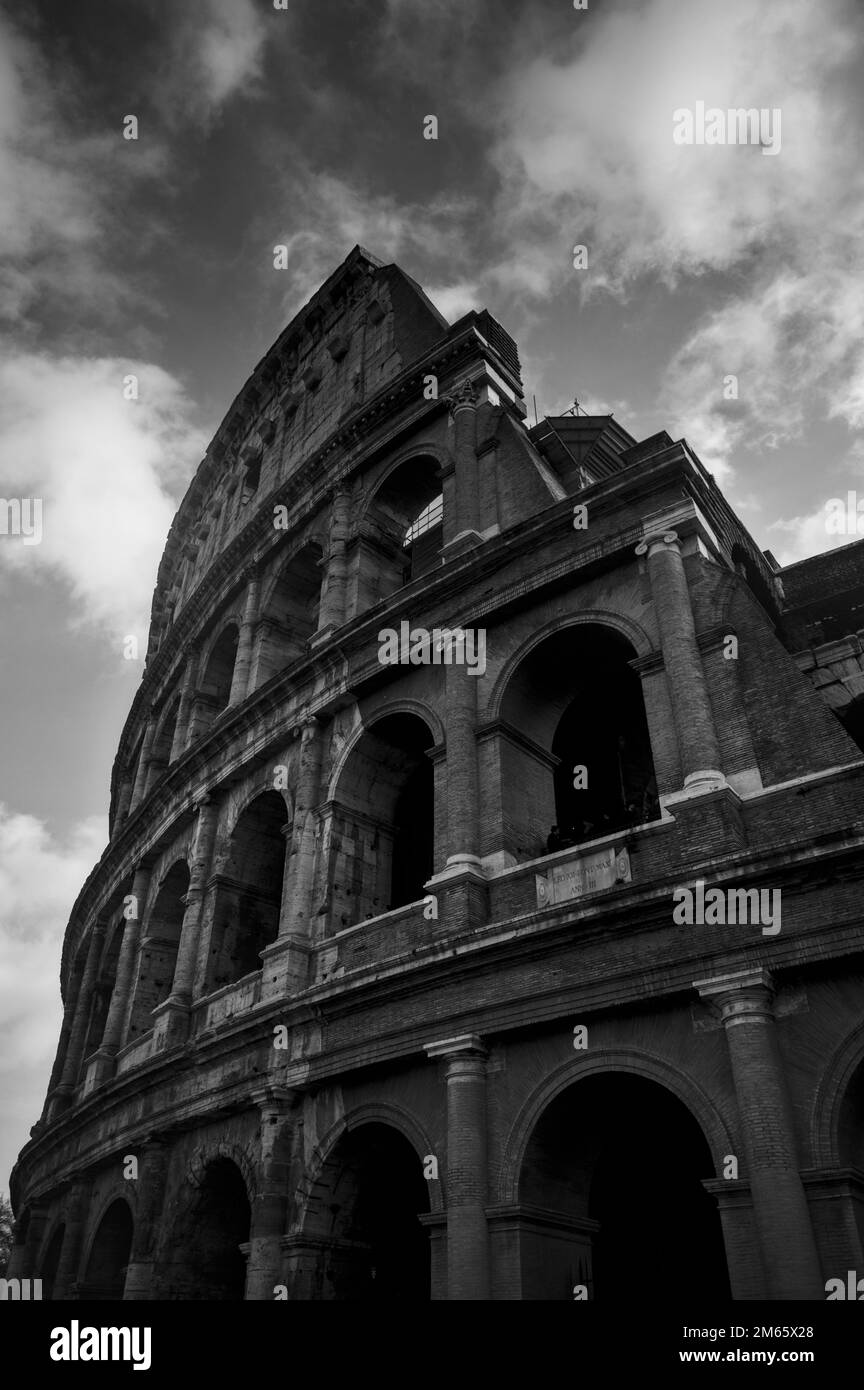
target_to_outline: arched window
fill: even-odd
[[[253,677],[256,688],[278,671],[305,656],[308,642],[318,629],[322,576],[322,548],[317,542],[310,541],[286,562],[269,592],[263,611]]]
[[[330,874],[331,928],[335,931],[424,898],[424,886],[434,870],[434,794],[433,765],[427,754],[435,741],[425,721],[410,713],[396,713],[380,719],[364,733],[351,752],[339,778],[335,796]]]
[[[230,852],[223,871],[219,874],[208,973],[208,987],[211,992],[261,969],[260,952],[278,937],[286,846],[286,805],[279,792],[269,791],[257,797],[240,816],[231,838]]]
[[[215,718],[228,704],[231,688],[238,642],[238,628],[233,622],[224,628],[209,655],[200,689],[200,693],[206,700],[211,716]]]
[[[181,859],[172,866],[161,882],[156,898],[144,924],[139,953],[137,976],[129,1029],[129,1042],[153,1028],[152,1011],[169,997],[172,987],[190,878],[188,863]]]
[[[505,736],[502,740],[502,819],[507,849],[522,859],[590,840],[656,818],[660,812],[648,729],[639,677],[628,664],[637,654],[618,632],[598,624],[584,624],[555,633],[530,651],[511,676],[501,707]],[[508,729],[521,737],[507,738]]]
[[[433,458],[425,456],[407,460],[388,475],[375,494],[365,517],[357,552],[359,569],[357,579],[358,611],[362,611],[434,567],[439,561],[443,535],[443,502],[438,464]]]

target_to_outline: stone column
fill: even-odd
[[[21,1222],[16,1220],[13,1230],[13,1242],[11,1248],[5,1278],[32,1279],[37,1276],[36,1263],[49,1218],[48,1207],[37,1205],[31,1207],[25,1237],[21,1239],[20,1232]]]
[[[49,1082],[43,1114],[43,1119],[49,1119],[55,1111],[54,1099],[63,1076],[73,1024],[76,1014],[86,962],[81,962],[80,951],[74,962],[70,975],[57,1051]]]
[[[125,925],[118,959],[117,970],[102,1039],[89,1078],[91,1085],[97,1085],[114,1075],[116,1055],[122,1045],[131,996],[139,945],[141,920],[150,882],[150,868],[142,865],[134,873],[131,897],[135,900],[124,907]]]
[[[138,1154],[139,1164],[134,1230],[123,1296],[124,1301],[147,1301],[159,1297],[154,1288],[154,1263],[161,1223],[169,1158],[169,1147],[165,1137],[152,1134]]]
[[[233,706],[243,702],[249,692],[248,689],[255,629],[257,623],[260,591],[260,581],[257,575],[252,575],[248,582],[244,608],[240,629],[228,705]]]
[[[90,1009],[107,927],[105,921],[97,921],[92,929],[87,956],[70,1032],[69,1041],[60,1084],[55,1094],[61,1105],[69,1102],[74,1094],[77,1084],[85,1046],[90,1016]]]
[[[486,1051],[478,1035],[465,1035],[428,1045],[424,1048],[430,1059],[443,1058],[446,1065],[447,1105],[447,1166],[446,1170],[448,1301],[480,1301],[489,1299],[489,1245],[486,1213],[487,1183]]]
[[[447,864],[470,862],[478,862],[479,836],[479,793],[478,754],[476,734],[477,686],[478,677],[471,675],[465,665],[445,665],[447,818]]]
[[[155,1021],[154,1045],[157,1050],[185,1040],[188,1033],[188,1020],[197,965],[202,907],[211,866],[219,809],[215,800],[207,794],[196,800],[197,822],[190,867],[190,882],[185,898],[185,908],[171,992],[168,998],[154,1011]]]
[[[333,499],[330,519],[328,553],[326,564],[324,589],[320,606],[317,638],[324,639],[345,622],[347,590],[347,542],[350,526],[350,497],[345,491],[338,491]]]
[[[779,1300],[824,1300],[824,1288],[807,1202],[799,1170],[791,1109],[771,1004],[772,994],[770,975],[756,968],[693,983],[700,996],[708,1001],[722,1021],[726,1035],[741,1126],[741,1136],[768,1287],[768,1298]]]
[[[156,728],[155,718],[151,714],[148,718],[143,737],[140,755],[131,796],[129,811],[131,815],[144,798],[149,771],[149,761]]]
[[[64,1207],[64,1237],[54,1283],[54,1301],[73,1300],[76,1295],[74,1286],[78,1280],[83,1241],[88,1213],[90,1192],[90,1178],[80,1174],[72,1177],[69,1195]]]
[[[661,646],[678,741],[685,788],[696,786],[708,789],[725,785],[719,747],[696,634],[686,575],[676,531],[648,535],[636,548],[637,556],[647,555],[647,567],[660,634]]]
[[[252,1209],[245,1299],[256,1301],[273,1301],[274,1287],[282,1281],[282,1240],[286,1233],[290,1190],[290,1162],[294,1132],[293,1113],[299,1092],[280,1088],[268,1088],[253,1095],[260,1112],[260,1155],[258,1165],[258,1178]]]
[[[184,674],[176,723],[169,758],[169,765],[181,757],[188,744],[188,738],[197,673],[198,653],[195,649],[190,649]]]
[[[131,776],[126,776],[121,779],[118,793],[117,806],[114,819],[114,835],[119,832],[128,816],[135,779]]]
[[[278,940],[262,952],[262,998],[297,991],[305,986],[312,933],[312,913],[316,851],[316,809],[320,796],[320,779],[325,740],[318,720],[313,715],[302,723],[295,796],[294,817],[285,863]]]
[[[466,379],[458,385],[446,399],[454,421],[455,491],[455,517],[450,522],[444,512],[448,546],[463,539],[471,543],[479,542],[479,490],[476,442],[477,424],[476,420],[477,402],[476,386]]]

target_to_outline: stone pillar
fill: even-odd
[[[448,1301],[480,1301],[489,1299],[489,1244],[486,1214],[487,1181],[486,1051],[478,1035],[465,1035],[425,1046],[429,1059],[443,1058],[446,1065],[447,1105],[447,1166],[446,1170]]]
[[[77,1085],[88,1030],[91,1004],[105,937],[106,925],[105,921],[97,921],[92,928],[86,962],[76,1003],[61,1080],[55,1095],[61,1106],[68,1103],[74,1094]]]
[[[54,1098],[62,1079],[73,1025],[81,992],[81,988],[85,967],[79,952],[74,962],[70,975],[57,1051],[49,1082],[43,1114],[43,1119],[49,1119],[54,1110]]]
[[[5,1278],[34,1279],[37,1275],[37,1260],[49,1218],[49,1208],[37,1205],[30,1208],[26,1234],[22,1239],[20,1234],[21,1222],[16,1220],[13,1230],[13,1239]]]
[[[118,961],[115,981],[102,1038],[89,1078],[90,1085],[97,1085],[114,1075],[116,1055],[122,1045],[131,996],[139,945],[141,920],[150,882],[150,868],[142,865],[135,871],[131,895],[135,900],[124,908],[125,923]]]
[[[470,862],[478,863],[479,839],[479,793],[478,754],[476,734],[477,677],[470,674],[467,665],[445,664],[447,817],[447,864]]]
[[[282,1240],[286,1233],[290,1187],[290,1166],[294,1127],[291,1116],[300,1093],[283,1088],[268,1088],[253,1095],[260,1112],[260,1155],[258,1165],[258,1178],[252,1209],[245,1299],[256,1301],[273,1301],[274,1287],[282,1281]]]
[[[321,727],[316,718],[311,716],[302,725],[296,786],[293,825],[285,863],[278,940],[262,952],[262,998],[296,991],[305,986],[312,932],[312,905],[316,852],[316,822],[315,809],[319,801],[321,769],[325,741]]]
[[[185,1040],[188,1033],[188,1020],[197,965],[202,907],[211,866],[219,809],[215,800],[207,794],[196,800],[197,822],[190,867],[190,882],[185,898],[185,908],[171,992],[168,998],[154,1011],[155,1021],[154,1047],[158,1050]]]
[[[134,784],[134,777],[127,775],[121,779],[118,792],[117,806],[114,819],[114,835],[119,832],[128,816]]]
[[[687,580],[677,536],[674,531],[648,535],[636,548],[636,555],[647,556],[647,567],[660,634],[661,646],[678,741],[685,789],[692,786],[709,789],[725,785],[714,721],[697,640]]]
[[[188,745],[188,738],[197,673],[198,652],[192,648],[188,654],[186,668],[185,668],[174,735],[169,756],[169,764],[180,758]]]
[[[477,389],[471,381],[464,380],[445,398],[454,422],[454,443],[453,450],[455,466],[454,515],[449,517],[446,505],[444,515],[445,549],[455,546],[477,544],[481,539],[479,532],[480,505],[479,500],[479,475],[477,455]]]
[[[769,972],[756,968],[694,983],[694,987],[720,1017],[726,1034],[741,1126],[741,1136],[770,1299],[781,1300],[824,1300],[824,1289],[808,1206],[798,1165],[791,1109],[771,1004],[772,994]]]
[[[345,623],[346,617],[347,583],[347,543],[350,526],[350,497],[345,491],[338,491],[333,499],[330,519],[328,553],[326,564],[324,588],[320,606],[317,639],[324,639]]]
[[[85,1229],[89,1206],[90,1188],[90,1178],[79,1174],[72,1178],[68,1198],[64,1206],[63,1218],[64,1224],[64,1238],[55,1278],[54,1291],[54,1301],[72,1300],[76,1297],[75,1285],[78,1279]]]
[[[231,688],[228,703],[229,707],[242,703],[249,692],[248,689],[255,629],[257,623],[260,591],[260,581],[257,575],[252,575],[248,580],[244,609],[240,627]]]
[[[131,796],[129,811],[131,815],[144,798],[149,771],[149,761],[156,728],[155,718],[151,714],[148,718],[143,737],[140,755]]]
[[[154,1265],[163,1209],[170,1148],[165,1138],[159,1134],[148,1137],[141,1151],[137,1155],[139,1162],[134,1229],[123,1297],[125,1301],[149,1301],[159,1296],[154,1288]]]

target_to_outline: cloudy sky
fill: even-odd
[[[850,0],[593,0],[582,11],[561,0],[284,0],[75,0],[35,0],[0,12],[0,496],[43,498],[42,543],[0,534],[0,1186],[41,1107],[59,1026],[58,954],[70,904],[106,842],[110,763],[142,666],[123,657],[125,636],[144,638],[158,560],[175,507],[233,395],[292,314],[357,241],[417,278],[448,318],[486,305],[519,342],[527,394],[550,414],[578,399],[590,410],[610,410],[639,438],[662,428],[687,437],[760,543],[786,564],[849,538],[826,534],[825,501],[862,486],[864,391],[863,8]],[[672,111],[705,106],[780,109],[780,152],[767,158],[757,145],[676,145]],[[274,270],[273,245],[289,246],[289,268]],[[139,400],[124,400],[123,378],[138,375]],[[573,269],[574,245],[588,247],[588,268]],[[438,140],[422,138],[427,115],[438,117]],[[724,399],[724,377],[738,377],[738,400]],[[122,138],[127,116],[137,117],[138,140]]]

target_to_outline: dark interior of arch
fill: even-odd
[[[861,751],[864,752],[864,696],[860,696],[851,702],[842,710],[838,712],[838,716],[845,729]]]
[[[168,1246],[169,1254],[163,1277],[164,1295],[171,1299],[210,1301],[242,1301],[245,1293],[246,1261],[241,1247],[250,1239],[251,1207],[244,1179],[237,1165],[228,1158],[220,1157],[207,1164],[200,1187],[182,1188]]]
[[[113,920],[109,928],[98,971],[91,1003],[87,1034],[83,1056],[84,1062],[100,1046],[102,1039],[115,983],[117,967],[125,922],[122,916]]]
[[[420,1160],[410,1143],[394,1128],[374,1121],[360,1126],[344,1135],[327,1169],[328,1189],[324,1198],[328,1249],[319,1268],[318,1295],[323,1300],[393,1303],[429,1300],[430,1294],[430,1252],[427,1234],[418,1217],[429,1210],[428,1190]]]
[[[185,907],[184,896],[188,891],[190,879],[188,864],[183,859],[172,866],[162,881],[152,908],[143,924],[138,973],[129,1030],[130,1040],[153,1028],[152,1010],[167,999],[172,989]]]
[[[111,1301],[122,1299],[124,1290],[133,1232],[133,1218],[128,1204],[122,1198],[112,1203],[102,1218],[92,1245],[85,1272],[83,1297],[90,1300]]]
[[[262,679],[306,655],[306,643],[318,630],[322,576],[321,560],[323,552],[317,542],[309,542],[284,565],[267,599],[263,612],[272,625],[269,634],[269,649],[266,654]]]
[[[656,781],[640,679],[629,663],[637,654],[622,634],[598,624],[583,624],[556,632],[533,649],[514,672],[502,702],[502,718],[537,747],[504,744],[505,825],[512,841],[506,846],[520,858],[543,854],[552,825],[557,825],[561,847],[595,838],[629,825],[644,823],[659,815]],[[574,771],[585,767],[585,776]]]
[[[217,892],[208,982],[212,991],[261,969],[260,952],[278,936],[286,846],[284,828],[287,822],[286,804],[278,792],[268,791],[256,798],[239,817],[232,836],[230,852]]]
[[[202,692],[208,699],[212,718],[227,706],[230,695],[238,642],[238,630],[235,624],[230,624],[222,631],[209,656],[201,686]]]
[[[427,753],[435,741],[427,725],[416,715],[399,712],[381,719],[365,732],[349,756],[338,783],[335,801],[331,899],[333,928],[337,930],[423,898],[425,885],[432,873],[434,860],[434,770]]]
[[[443,508],[438,463],[430,457],[418,457],[407,460],[390,473],[376,493],[367,514],[367,526],[379,549],[376,591],[369,595],[370,602],[383,598],[437,564],[442,542]]]
[[[165,714],[162,720],[151,750],[151,762],[152,776],[157,776],[166,770],[169,764],[179,709],[179,699],[174,701],[171,707]]]
[[[700,1127],[683,1103],[658,1083],[622,1073],[591,1076],[567,1089],[550,1104],[536,1126],[525,1154],[519,1186],[520,1201],[560,1215],[559,1229],[525,1230],[522,1242],[523,1299],[572,1300],[574,1285],[586,1284],[590,1299],[627,1306],[629,1302],[662,1302],[685,1294],[714,1303],[728,1301],[730,1294],[719,1212],[701,1180],[715,1177],[711,1154]]]
[[[42,1297],[44,1301],[50,1301],[53,1297],[57,1271],[64,1238],[65,1226],[61,1223],[53,1233],[40,1268],[39,1276],[42,1281]]]

